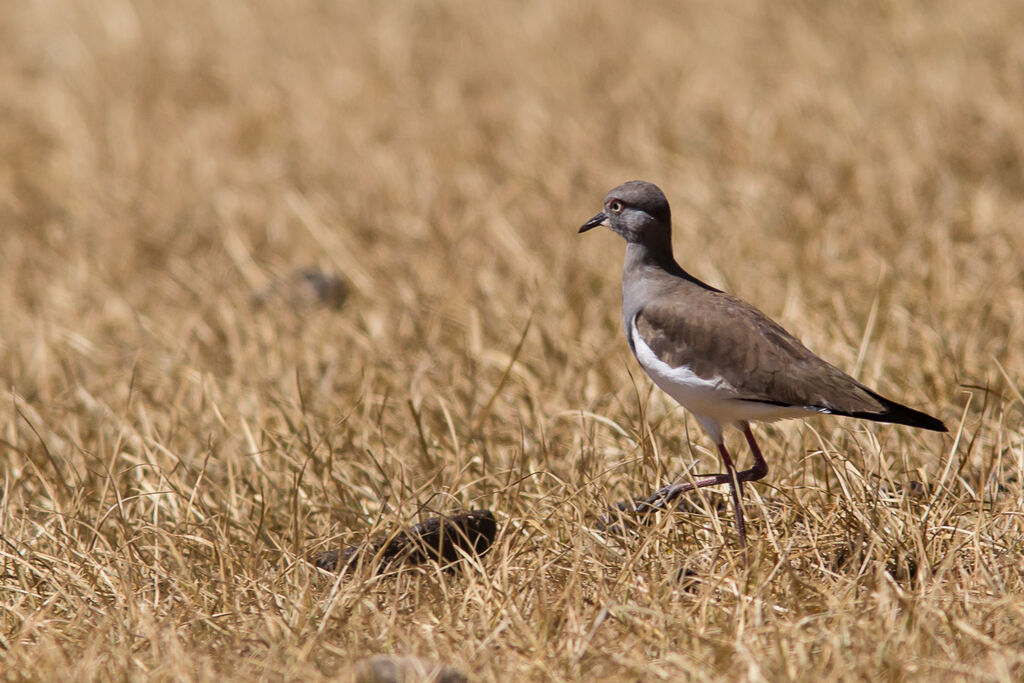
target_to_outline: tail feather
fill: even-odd
[[[932,416],[886,398],[872,391],[869,391],[873,398],[883,405],[884,409],[882,412],[844,412],[839,414],[857,418],[904,425],[940,432],[948,432],[947,428],[942,421]]]

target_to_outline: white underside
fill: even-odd
[[[742,393],[720,377],[705,379],[695,374],[689,366],[673,367],[659,359],[644,341],[638,332],[634,320],[630,326],[630,333],[637,359],[656,385],[693,414],[716,443],[722,443],[722,432],[725,427],[747,421],[771,421],[788,418],[805,417],[821,411],[813,408],[798,406],[784,406],[741,399]]]

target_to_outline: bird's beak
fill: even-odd
[[[582,225],[578,231],[578,233],[582,233],[599,226],[603,226],[608,227],[608,216],[602,211]]]

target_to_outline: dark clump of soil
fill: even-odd
[[[456,563],[467,555],[478,556],[486,552],[494,541],[497,529],[496,519],[490,510],[476,510],[451,516],[434,517],[396,533],[380,533],[366,542],[345,547],[341,550],[323,552],[313,558],[313,563],[319,568],[329,571],[354,568],[360,564],[377,563],[377,571],[381,572],[394,565],[401,564],[415,565],[432,561],[446,566]]]

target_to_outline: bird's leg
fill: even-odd
[[[766,476],[768,469],[767,464],[751,431],[749,423],[743,422],[741,426],[755,461],[752,467],[741,472],[737,472],[724,443],[718,444],[719,451],[727,470],[731,476],[730,485],[735,511],[737,529],[741,548],[746,545],[745,521],[742,506],[742,481],[756,481]]]
[[[739,502],[742,482],[759,480],[766,476],[768,467],[747,422],[742,422],[740,426],[751,450],[754,460],[753,466],[749,469],[737,472],[723,444],[719,445],[728,473],[708,475],[695,480],[671,484],[666,486],[647,497],[618,502],[612,505],[613,515],[601,518],[600,523],[607,531],[614,528],[615,518],[623,513],[632,513],[644,521],[650,513],[669,508],[682,494],[701,488],[729,483],[737,513],[737,527],[740,534],[741,544],[745,543],[745,526]]]
[[[730,489],[732,496],[735,513],[736,524],[739,538],[740,546],[744,547],[746,544],[745,524],[742,505],[742,481],[729,454],[723,442],[717,444],[721,458],[727,470],[729,478]],[[743,474],[747,474],[746,470]]]
[[[620,523],[625,513],[633,515],[641,522],[646,522],[651,513],[669,508],[683,493],[706,487],[728,483],[732,480],[730,474],[713,474],[691,481],[680,482],[668,485],[646,497],[617,502],[611,506],[611,514],[600,518],[598,524],[602,530],[620,533],[624,530]]]
[[[765,477],[768,471],[768,467],[766,462],[753,435],[748,422],[742,422],[742,428],[743,432],[755,460],[754,465],[749,469],[739,473],[743,481],[755,481]]]
[[[618,510],[623,511],[643,513],[651,512],[662,509],[673,503],[681,494],[704,487],[728,483],[731,478],[729,474],[713,474],[692,481],[688,481],[671,484],[664,487],[647,497],[617,503],[613,506]]]

